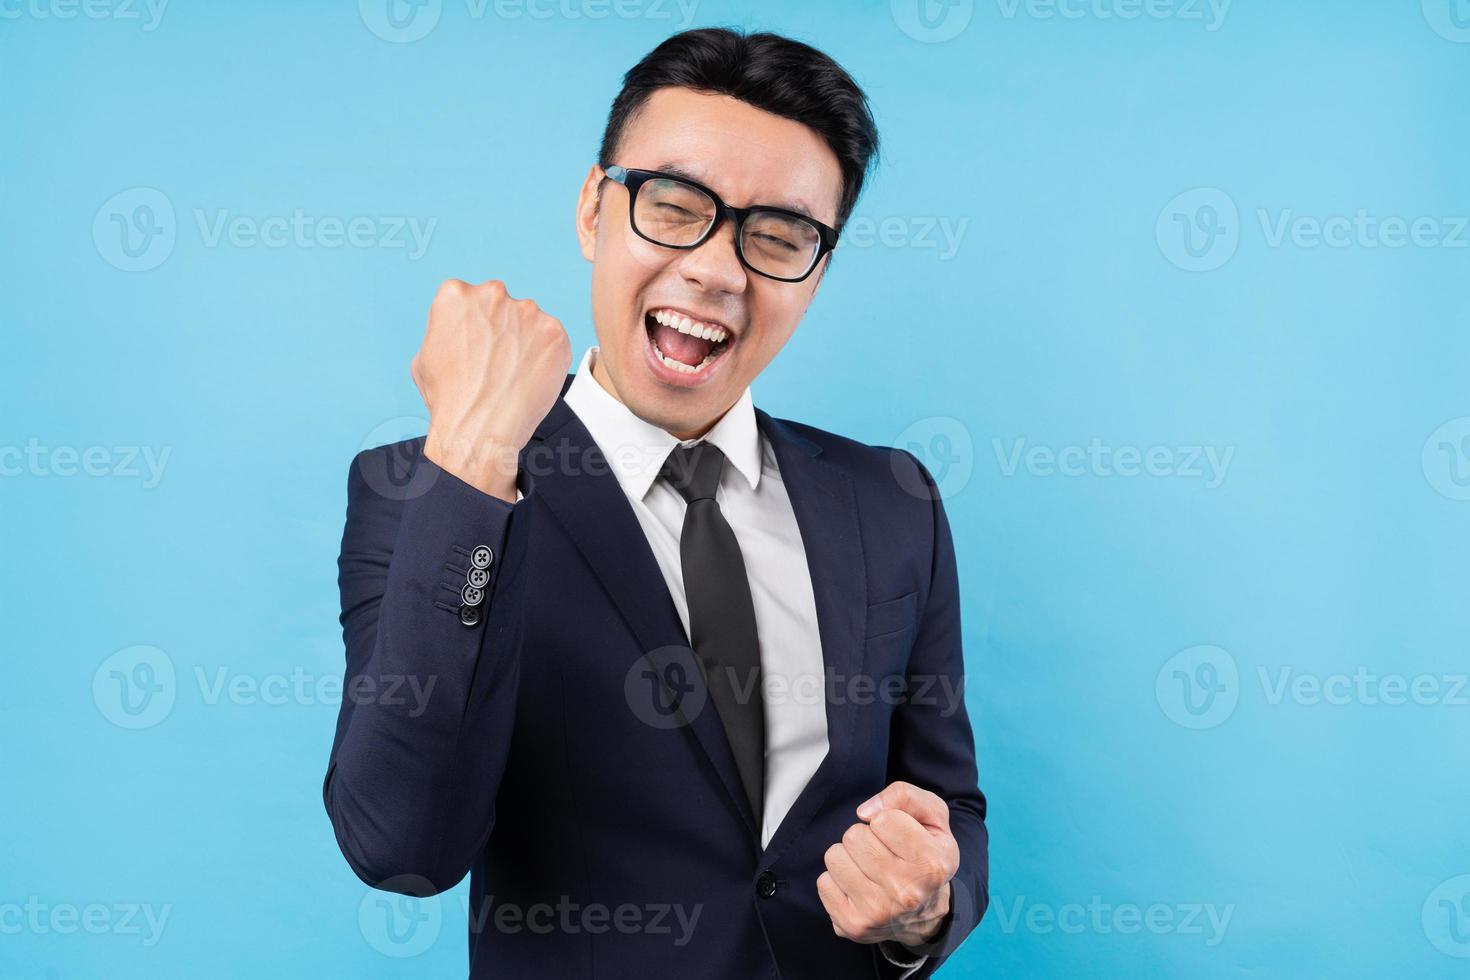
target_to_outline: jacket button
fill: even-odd
[[[766,870],[761,872],[756,881],[756,888],[757,892],[761,897],[768,898],[773,896],[777,890],[777,879],[773,872]]]
[[[471,554],[471,562],[474,568],[486,569],[491,565],[493,558],[493,553],[490,547],[481,545],[474,548]]]
[[[466,605],[462,605],[459,610],[459,618],[461,623],[467,627],[475,627],[480,621],[480,610],[478,606]]]

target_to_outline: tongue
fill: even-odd
[[[714,346],[713,342],[686,334],[651,320],[652,324],[652,337],[657,346],[667,357],[692,366],[700,364]]]

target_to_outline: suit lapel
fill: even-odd
[[[721,720],[693,663],[690,646],[666,582],[634,512],[601,451],[573,410],[560,397],[521,454],[521,466],[534,477],[537,493],[586,560],[662,680],[683,676],[688,684],[682,692],[665,691],[683,703],[704,705],[684,725],[692,733],[747,827],[753,850],[758,850],[759,822],[750,807]],[[562,392],[564,396],[573,376],[569,375]]]
[[[586,560],[661,678],[669,678],[671,664],[690,665],[689,644],[661,571],[634,512],[595,441],[563,398],[559,398],[521,454],[521,464],[534,478],[537,493]],[[842,685],[849,684],[863,668],[863,626],[867,590],[855,495],[849,477],[823,457],[821,447],[757,408],[757,425],[772,446],[799,527],[812,583],[825,670]],[[774,856],[811,820],[840,781],[853,742],[857,711],[851,697],[825,697],[829,751],[777,829],[765,853]],[[753,848],[759,850],[760,816],[752,812],[722,725],[697,670],[682,671],[695,689],[683,692],[684,700],[705,706],[685,723],[716,773],[749,832]],[[573,378],[569,375],[562,389],[563,397]]]

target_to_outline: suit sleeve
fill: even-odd
[[[922,477],[931,502],[932,560],[929,590],[923,605],[908,671],[908,697],[895,710],[890,735],[889,782],[901,780],[936,793],[949,804],[951,830],[960,848],[960,867],[952,880],[951,911],[933,942],[911,951],[929,957],[911,974],[884,962],[885,975],[928,978],[977,926],[988,906],[988,839],[985,797],[979,788],[973,734],[963,698],[964,671],[957,567],[950,526],[932,476],[912,454],[907,454]]]
[[[369,885],[410,894],[434,894],[452,887],[463,878],[483,848],[494,822],[496,792],[506,764],[517,690],[522,603],[519,568],[526,551],[531,499],[512,504],[475,489],[422,456],[422,439],[359,453],[349,473],[347,511],[339,561],[340,613],[346,656],[343,697],[323,789],[324,801],[341,851],[356,874]],[[477,563],[482,564],[489,558],[478,607],[463,592]],[[522,470],[517,487],[530,499],[534,482]],[[394,468],[412,475],[405,482],[391,479]]]

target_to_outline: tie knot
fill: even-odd
[[[691,446],[676,445],[671,451],[659,474],[665,479],[690,503],[700,499],[714,499],[721,475],[725,457],[721,450],[711,443],[701,442]]]

